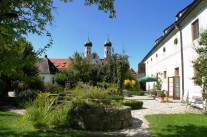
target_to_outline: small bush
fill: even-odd
[[[145,94],[145,92],[143,91],[130,91],[131,95],[144,96]]]
[[[22,108],[25,108],[25,104],[26,106],[28,102],[32,101],[36,98],[38,93],[39,93],[39,91],[29,90],[25,91],[23,91],[18,94],[17,99],[18,106]]]
[[[127,101],[123,101],[123,105],[128,106],[130,106],[132,110],[137,109],[141,109],[143,105],[143,102],[142,101],[132,100],[125,100]]]
[[[108,97],[112,100],[123,100],[125,98],[122,96],[117,95],[113,95]]]
[[[130,95],[143,96],[145,95],[145,92],[143,91],[124,91],[125,95],[132,96]]]
[[[94,87],[88,87],[86,88],[82,88],[84,89],[78,88],[77,88],[73,91],[73,95],[76,96],[86,99],[88,98],[91,99],[108,99],[108,92],[106,90]]]
[[[152,95],[158,96],[157,95],[157,91],[155,89],[152,93]]]
[[[40,93],[35,100],[28,105],[27,112],[25,116],[24,115],[25,119],[32,121],[34,126],[37,128],[57,128],[66,127],[70,127],[67,117],[68,114],[70,110],[70,105],[67,103],[61,107],[59,107],[56,105],[57,99],[57,97],[51,97],[49,93]]]
[[[55,93],[63,92],[64,88],[63,90],[63,87],[59,86],[59,85],[51,83],[52,82],[47,82],[49,83],[45,83],[45,90],[46,92]]]
[[[72,103],[72,109],[78,108],[85,109],[98,108],[102,108],[103,106],[103,104],[95,103],[97,102],[91,102],[93,101],[89,99],[85,100],[87,99],[76,98],[73,98]]]
[[[121,93],[119,92],[118,92],[117,88],[116,88],[111,87],[107,89],[108,94],[111,95],[119,95]]]

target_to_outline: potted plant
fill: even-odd
[[[163,90],[162,92],[161,90],[160,95],[160,102],[164,102],[164,97],[166,96]]]
[[[157,96],[157,91],[155,89],[152,93],[152,97],[155,99]]]
[[[202,94],[203,100],[203,105],[204,109],[207,109],[207,92],[203,92]]]

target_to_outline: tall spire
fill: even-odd
[[[86,58],[90,58],[91,55],[91,51],[92,43],[89,38],[89,32],[88,35],[88,39],[85,43],[84,45],[85,47],[85,56]]]
[[[111,56],[111,48],[112,44],[109,39],[109,35],[107,32],[107,39],[105,43],[104,44],[104,57],[107,58],[110,56]]]

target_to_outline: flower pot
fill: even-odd
[[[160,97],[159,100],[160,98],[160,102],[164,102],[164,97]]]
[[[203,107],[206,111],[207,107],[207,101],[203,101]]]

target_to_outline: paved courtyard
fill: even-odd
[[[117,136],[138,137],[149,137],[149,133],[147,129],[148,127],[148,123],[146,119],[145,121],[144,115],[153,114],[167,114],[186,113],[201,113],[201,111],[197,109],[190,108],[190,107],[183,104],[178,101],[169,101],[169,103],[161,103],[157,100],[155,100],[151,97],[147,96],[135,96],[133,97],[125,97],[125,99],[130,99],[141,100],[144,102],[143,107],[143,109],[138,110],[134,110],[132,111],[132,115],[134,119],[133,125],[131,128],[122,130],[120,131],[109,133]]]

